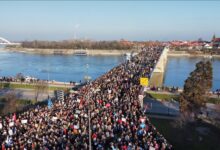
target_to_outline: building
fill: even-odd
[[[212,39],[212,46],[213,48],[217,48],[220,49],[220,38],[216,38],[215,35],[214,35]]]
[[[208,49],[212,49],[212,44],[207,43],[207,44],[204,45],[204,48]]]

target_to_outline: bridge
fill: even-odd
[[[0,37],[0,45],[20,45],[22,43],[15,43],[11,42],[4,38]]]
[[[150,81],[149,82],[150,86],[154,86],[161,87],[163,84],[164,77],[167,61],[168,58],[167,57],[169,49],[168,47],[165,47],[158,61],[157,62],[157,63],[151,75]]]

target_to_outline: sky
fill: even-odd
[[[0,1],[0,37],[6,38],[10,41],[37,40],[57,40],[80,39],[103,40],[118,40],[122,39],[142,41],[151,40],[158,40],[162,41],[175,40],[196,40],[201,37],[203,39],[210,40],[215,32],[217,37],[220,37],[220,2],[216,1],[136,1],[138,0],[130,1],[64,1]]]

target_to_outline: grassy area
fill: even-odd
[[[220,146],[220,141],[219,143],[220,135],[220,129],[213,126],[209,124],[203,122],[199,122],[191,124],[188,125],[182,128],[174,127],[173,125],[175,121],[174,120],[158,119],[152,118],[150,119],[152,123],[152,124],[156,126],[160,133],[164,135],[164,136],[168,141],[169,143],[173,145],[174,149],[181,150],[219,150]],[[205,128],[206,131],[198,131],[198,127],[201,128]]]
[[[24,99],[17,99],[16,102],[16,104],[21,105],[25,105],[34,104],[34,100]],[[4,97],[0,97],[0,103],[3,104],[6,102],[6,101]]]
[[[19,88],[30,89],[34,89],[35,87],[35,85],[31,84],[23,84],[19,83],[21,84],[7,83],[0,83],[2,84],[1,87],[6,88],[10,88],[14,89]],[[51,85],[50,90],[54,91],[55,90],[65,90],[68,88],[64,87],[52,86]]]
[[[35,101],[33,100],[22,99],[18,99],[14,102],[16,103],[13,103],[13,107],[9,108],[10,109],[5,109],[3,113],[3,110],[5,106],[6,105],[7,105],[6,101],[4,97],[0,97],[0,115],[2,115],[6,114],[10,112],[10,113],[15,112],[21,110],[26,106],[28,105],[35,104]]]
[[[179,95],[170,94],[166,94],[153,92],[148,92],[148,94],[152,95],[150,96],[156,99],[159,99],[168,101],[172,99],[178,101],[179,101]],[[209,103],[216,104],[220,104],[220,98],[208,98],[207,101]]]
[[[148,92],[148,94],[152,95],[150,96],[156,99],[167,100],[172,100],[170,99],[178,100],[179,95],[178,97],[178,95],[170,94],[165,94],[152,92]]]
[[[220,104],[220,98],[209,98],[207,101],[207,102],[215,104]]]

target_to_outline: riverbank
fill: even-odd
[[[17,89],[35,89],[36,87],[36,85],[35,84],[27,83],[11,82],[1,82],[0,84],[0,88],[4,88]],[[60,84],[62,83],[57,84],[51,83],[49,84],[49,88],[51,91],[58,90],[67,90],[65,89],[71,88],[74,86],[69,84],[70,83],[66,83]]]
[[[179,100],[179,96],[181,92],[174,92],[176,93],[165,91],[147,91],[147,92],[151,97],[160,101],[169,101],[174,100],[178,102]],[[207,98],[207,103],[216,104],[220,104],[220,98],[215,94],[210,94]]]
[[[189,57],[201,57],[210,58],[208,57],[212,56],[212,58],[220,58],[220,55],[214,55],[199,53],[190,53],[186,51],[177,51],[172,50],[168,51],[168,57],[184,57],[182,56]]]
[[[6,48],[5,46],[4,50],[8,50],[9,51],[25,53],[38,54],[52,55],[56,54],[67,55],[73,55],[79,53],[77,52],[82,52],[88,55],[124,55],[124,54],[133,52],[138,53],[141,51],[139,50],[116,50],[98,49],[89,49],[85,50],[79,49],[42,49],[24,48]]]

